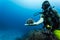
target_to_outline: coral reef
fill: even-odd
[[[30,32],[25,36],[21,39],[16,39],[19,40],[59,40],[54,36],[55,35],[47,32],[49,31],[39,30],[34,30]]]

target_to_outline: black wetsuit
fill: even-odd
[[[59,26],[59,16],[58,16],[56,11],[50,8],[50,9],[44,11],[43,14],[44,18],[43,16],[44,20],[43,24],[44,22],[44,27],[48,28],[47,27],[47,25],[53,26],[52,27],[51,31],[52,31],[58,28]]]

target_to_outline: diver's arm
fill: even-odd
[[[34,24],[24,24],[28,26],[33,26],[41,24],[44,20],[42,16],[38,21],[33,23]]]
[[[32,23],[38,25],[42,23],[44,20],[42,17],[38,20],[39,21]]]

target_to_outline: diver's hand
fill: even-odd
[[[42,18],[41,17],[38,21],[31,24],[24,24],[27,26],[35,26],[40,24],[43,23],[44,19]]]
[[[36,24],[24,24],[27,26],[36,26]]]
[[[35,26],[39,24],[33,24],[35,23],[31,24],[24,24],[27,26]]]

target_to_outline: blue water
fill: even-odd
[[[35,17],[32,15],[35,13],[42,11],[41,8],[41,4],[39,4],[40,6],[39,8],[37,4],[37,7],[34,7],[34,9],[31,5],[31,8],[27,8],[26,5],[24,8],[21,3],[21,5],[16,4],[10,0],[0,0],[0,40],[15,40],[15,38],[20,37],[20,38],[25,34],[31,30],[35,29],[39,29],[42,28],[42,24],[37,26],[29,27],[24,25],[26,20],[29,18],[33,18],[36,22],[39,18],[39,15]],[[58,1],[58,0],[55,1],[55,0],[54,1],[54,4],[52,1],[50,2],[52,6],[56,6],[55,7],[54,9],[58,11],[59,14],[60,12],[60,7],[59,9],[60,5]],[[17,1],[18,1],[19,0],[17,0]],[[42,0],[42,1],[43,1],[44,0]],[[57,1],[57,2],[56,3],[56,1]]]

